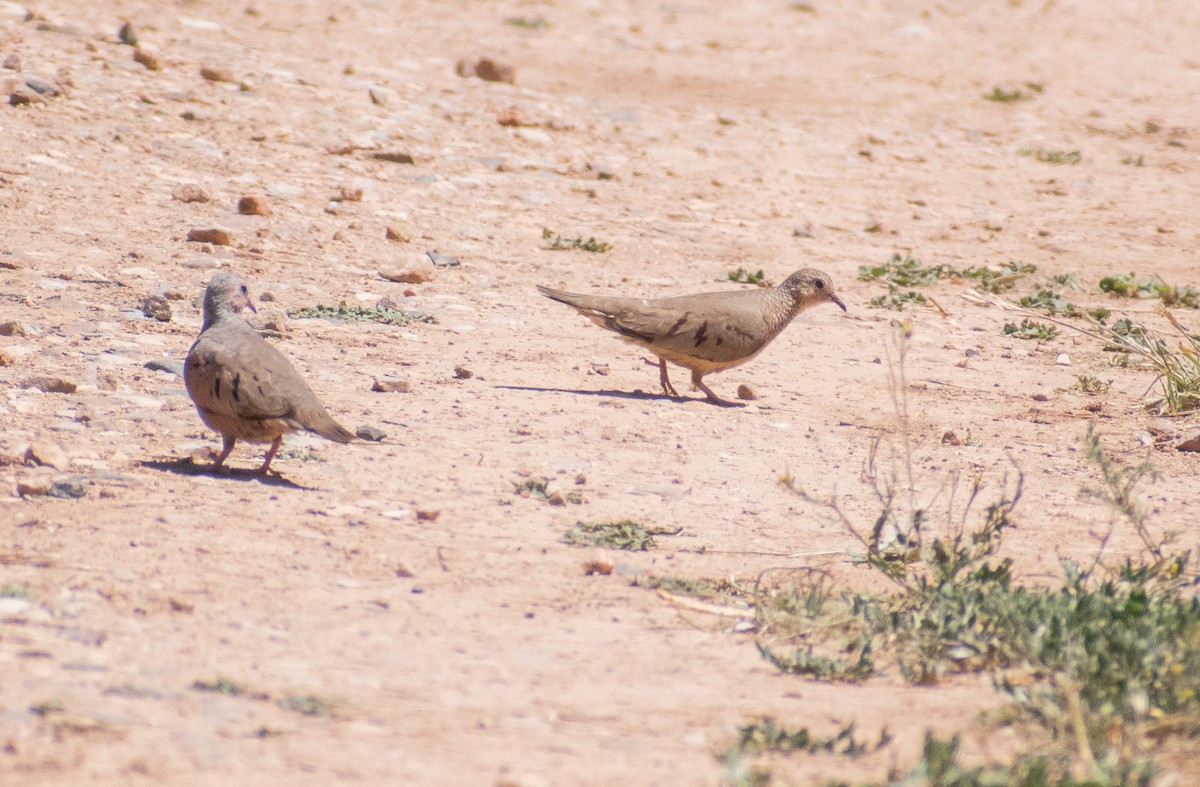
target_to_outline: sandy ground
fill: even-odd
[[[868,739],[886,724],[896,742],[861,761],[800,757],[774,767],[797,784],[835,776],[879,780],[912,762],[925,729],[966,731],[972,757],[1004,754],[1015,739],[974,720],[1000,699],[977,677],[926,690],[904,686],[894,669],[862,686],[823,685],[777,674],[733,620],[679,609],[634,583],[641,576],[748,578],[777,565],[847,566],[854,541],[840,526],[776,485],[784,471],[867,522],[879,508],[859,474],[874,436],[897,432],[888,359],[899,317],[915,329],[906,370],[919,487],[931,497],[953,471],[984,477],[990,495],[1020,467],[1026,493],[1006,548],[1026,577],[1056,577],[1059,556],[1093,557],[1111,512],[1079,492],[1096,479],[1078,450],[1090,421],[1119,459],[1141,459],[1143,433],[1182,432],[1143,410],[1152,372],[1112,367],[1097,342],[1067,330],[1048,344],[1002,336],[1012,313],[969,295],[970,282],[946,281],[928,290],[938,304],[898,313],[866,306],[884,287],[856,276],[896,252],[960,268],[1019,260],[1039,266],[1036,279],[1074,271],[1080,306],[1111,305],[1160,326],[1148,302],[1112,302],[1095,287],[1101,276],[1132,271],[1196,286],[1200,7],[1185,0],[1153,2],[860,3],[582,2],[97,2],[0,3],[0,86],[30,103],[0,108],[0,324],[15,322],[0,339],[0,582],[12,597],[0,599],[0,781],[7,783],[268,783],[714,785],[738,726],[763,714],[825,734],[852,720]],[[270,482],[198,472],[220,440],[202,427],[177,375],[144,364],[182,359],[201,325],[197,299],[217,265],[245,273],[281,348],[343,423],[385,431],[384,442],[335,446],[309,436],[290,436]],[[740,411],[663,397],[639,352],[536,293],[532,285],[653,297],[741,286],[717,281],[740,266],[778,280],[805,265],[828,271],[850,310],[812,309],[752,363],[706,380],[725,397],[745,383],[761,396]],[[1155,523],[1194,541],[1196,459],[1164,439],[1152,455],[1161,477],[1148,491]],[[570,547],[560,540],[573,523],[629,519],[683,531],[645,554]],[[343,302],[370,308],[384,298],[438,320],[402,326],[278,318],[282,311]],[[456,75],[456,62],[486,55],[515,68],[515,85]],[[514,485],[540,476],[585,502],[561,507],[514,494]],[[542,229],[611,243],[607,253],[545,250]],[[145,296],[166,293],[172,317],[158,322],[138,310]],[[994,103],[984,93],[1041,84],[1031,101]],[[1080,151],[1080,164],[1049,164],[1019,150]],[[243,472],[261,462],[261,447],[240,446],[229,462]],[[187,241],[191,229],[229,230],[229,246]],[[222,677],[250,690],[240,697],[192,688]],[[156,71],[116,38],[127,19]],[[1081,373],[1113,381],[1102,396],[1072,389]],[[329,708],[311,717],[279,704],[306,695]],[[272,215],[239,215],[245,194],[264,196]],[[59,481],[80,499],[17,494]],[[379,272],[424,271],[433,281],[404,285]],[[407,382],[408,393],[373,393],[376,379]],[[611,576],[585,575],[589,559],[614,563]],[[510,24],[509,17],[545,18],[544,30]],[[432,268],[426,250],[461,261]],[[413,163],[378,160],[377,153],[408,153]],[[1111,554],[1137,547],[1118,531]],[[185,202],[188,187],[203,189],[209,202]],[[42,391],[57,377],[75,392]],[[25,462],[29,447],[53,468]]]

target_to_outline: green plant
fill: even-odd
[[[995,268],[984,266],[973,266],[957,272],[957,276],[974,281],[976,287],[986,292],[998,293],[1010,290],[1021,279],[1036,272],[1036,266],[1015,261],[1005,262]]]
[[[1082,160],[1082,154],[1078,151],[1064,151],[1048,150],[1040,148],[1025,148],[1018,150],[1018,154],[1024,156],[1032,157],[1039,161],[1054,164],[1079,164]]]
[[[508,25],[520,28],[532,30],[542,30],[549,29],[552,25],[545,19],[539,15],[534,17],[516,16],[509,17],[505,20]]]
[[[613,522],[589,523],[579,522],[561,538],[564,543],[576,546],[595,546],[632,551],[647,551],[656,545],[655,536],[666,535],[678,535],[683,529],[676,530],[648,528],[635,521],[627,519]]]
[[[861,281],[882,280],[899,287],[919,286],[932,284],[955,273],[952,267],[941,265],[926,266],[919,259],[906,255],[894,253],[885,264],[878,266],[859,266],[858,274]]]
[[[1179,334],[1175,344],[1162,335],[1125,319],[1115,321],[1111,326],[1097,324],[1100,335],[1110,343],[1105,348],[1136,355],[1151,364],[1158,373],[1157,383],[1162,385],[1163,397],[1149,402],[1148,407],[1161,413],[1181,415],[1200,410],[1200,334],[1194,334],[1185,329],[1169,311],[1163,309],[1163,314]]]
[[[1026,82],[1024,86],[1028,92],[1018,88],[1011,90],[1005,90],[998,86],[994,86],[991,92],[983,95],[984,100],[1003,103],[1032,100],[1036,94],[1040,94],[1044,89],[1042,83]]]
[[[303,694],[301,695],[289,695],[279,700],[277,704],[280,708],[310,716],[323,716],[331,714],[332,704],[327,700],[317,695]]]
[[[874,297],[867,303],[870,308],[884,308],[898,311],[902,311],[907,304],[927,304],[927,299],[923,294],[910,290],[901,290],[889,284],[889,290],[887,295]]]
[[[543,477],[532,477],[520,483],[513,482],[514,494],[524,498],[531,498],[543,500],[552,505],[564,505],[568,503],[579,505],[585,501],[582,493],[575,491],[565,493],[549,490],[550,479]]]
[[[369,321],[401,326],[416,322],[432,324],[437,323],[437,318],[431,314],[382,308],[368,308],[352,305],[342,301],[336,306],[317,305],[312,307],[288,311],[288,316],[297,319],[324,319],[336,322],[346,322]]]
[[[981,504],[984,481],[976,476],[964,489],[955,473],[933,494],[920,493],[913,466],[904,365],[910,328],[902,325],[889,367],[898,438],[881,464],[882,437],[874,441],[862,477],[880,505],[877,516],[861,524],[844,511],[837,497],[816,498],[787,476],[780,481],[804,500],[825,507],[862,546],[861,563],[890,580],[898,590],[891,594],[861,593],[822,582],[820,594],[797,592],[797,588],[816,588],[813,568],[794,586],[760,583],[756,588],[756,609],[786,609],[799,620],[787,627],[776,622],[760,634],[759,652],[779,669],[825,680],[870,680],[878,666],[893,661],[907,682],[929,686],[954,673],[986,673],[1010,703],[1002,714],[1028,744],[1006,764],[970,768],[959,763],[958,741],[928,736],[921,761],[904,783],[947,785],[1149,785],[1160,741],[1200,730],[1200,607],[1187,553],[1170,554],[1171,536],[1154,533],[1140,487],[1155,476],[1148,461],[1125,466],[1106,452],[1096,431],[1089,428],[1082,455],[1098,470],[1098,483],[1088,494],[1107,503],[1116,514],[1090,567],[1063,558],[1061,581],[1023,586],[1001,550],[1021,496],[1023,477],[1002,480],[990,504]],[[1130,524],[1141,542],[1141,552],[1114,563],[1104,562],[1105,545],[1120,522]],[[792,657],[779,657],[779,643],[764,641],[770,635],[799,646]],[[819,654],[822,645],[837,657]]]
[[[1131,155],[1127,155],[1121,158],[1121,164],[1131,166],[1140,167],[1144,166],[1145,161],[1142,155],[1135,156]]]
[[[764,273],[761,269],[752,273],[741,267],[734,271],[730,271],[726,273],[725,279],[732,282],[753,284],[760,287],[771,287],[771,283],[765,280]]]
[[[1088,374],[1082,374],[1077,376],[1076,384],[1073,387],[1084,393],[1091,394],[1098,394],[1107,392],[1111,386],[1111,381],[1105,381],[1095,376]]]
[[[1057,334],[1057,328],[1025,318],[1019,325],[1012,323],[1006,323],[1003,327],[1002,331],[1004,335],[1011,336],[1021,339],[1033,339],[1047,341],[1052,340]]]
[[[27,600],[31,598],[28,587],[20,583],[5,583],[0,586],[0,598],[8,598],[23,599]]]
[[[1031,309],[1035,309],[1044,311],[1051,316],[1061,314],[1068,317],[1080,317],[1081,313],[1074,304],[1065,301],[1058,293],[1046,288],[1038,288],[1034,294],[1020,298],[1018,302],[1020,306]]]
[[[553,232],[548,228],[543,228],[542,238],[548,242],[547,249],[554,250],[564,250],[579,249],[587,252],[598,253],[604,253],[612,248],[611,244],[603,241],[599,241],[594,237],[589,237],[585,239],[581,236],[571,239],[567,239]]]
[[[206,681],[198,680],[193,682],[192,689],[197,691],[218,693],[225,694],[229,696],[237,697],[247,693],[248,690],[242,685],[225,678],[219,678],[212,681]]]

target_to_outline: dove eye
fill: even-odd
[[[241,293],[244,295],[248,295],[248,289],[246,285],[242,285],[240,288]]]
[[[814,282],[814,286],[819,290],[825,288],[825,282],[821,279],[816,279]]]

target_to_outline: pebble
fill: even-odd
[[[752,388],[744,384],[740,384],[737,389],[736,394],[739,399],[746,400],[756,400],[759,398],[756,392]]]
[[[522,140],[536,144],[548,144],[552,142],[552,137],[546,132],[540,129],[525,127],[516,128],[514,135]]]
[[[473,64],[473,74],[484,81],[510,83],[515,83],[515,68],[511,65],[493,60],[485,57],[480,59]]]
[[[135,47],[133,55],[134,61],[142,65],[149,71],[158,71],[162,70],[162,60],[156,49],[143,44]]]
[[[378,271],[379,275],[386,280],[399,283],[418,284],[430,282],[435,278],[436,273],[433,268],[416,266],[409,268],[402,268],[383,270]]]
[[[376,427],[369,425],[364,425],[357,428],[355,432],[356,436],[363,440],[375,442],[379,442],[386,438],[386,433]]]
[[[66,394],[75,393],[77,389],[77,384],[64,378],[52,376],[36,376],[26,380],[22,387],[27,388],[32,388],[51,393],[61,393]]]
[[[1176,450],[1187,452],[1200,452],[1200,431],[1196,431],[1183,438],[1176,446]]]
[[[428,250],[426,254],[435,266],[456,267],[460,265],[460,261],[455,257],[440,254],[433,250]]]
[[[362,187],[342,186],[339,190],[339,195],[333,199],[338,202],[361,202],[364,195],[364,190]]]
[[[371,388],[373,392],[389,393],[393,392],[398,393],[406,393],[410,392],[410,386],[409,382],[404,380],[384,379],[375,379]]]
[[[172,192],[172,199],[185,203],[206,203],[210,201],[211,197],[203,188],[195,184],[181,184],[175,187]]]
[[[44,496],[49,493],[51,486],[51,480],[46,477],[33,476],[22,479],[18,479],[16,486],[17,494],[21,497],[29,497]]]
[[[249,215],[270,216],[273,212],[270,202],[265,196],[253,194],[242,195],[237,204],[238,214]]]
[[[957,447],[962,446],[963,442],[961,438],[959,438],[955,432],[951,430],[946,430],[941,437],[941,444]]]
[[[200,72],[201,77],[206,80],[212,82],[235,83],[237,79],[232,71],[227,68],[206,65],[201,67]]]
[[[416,159],[409,153],[401,151],[379,151],[371,154],[370,158],[374,160],[402,164],[414,164]]]
[[[138,37],[134,28],[130,22],[127,21],[122,24],[118,31],[117,36],[119,42],[126,45],[136,47],[138,44]]]
[[[423,521],[432,522],[437,520],[441,514],[440,510],[424,510],[418,509],[416,512],[416,519],[419,521]]]
[[[407,243],[411,242],[414,236],[414,228],[405,222],[395,222],[385,226],[385,239]]]
[[[15,321],[7,321],[0,324],[0,336],[19,337],[25,337],[29,335],[29,329],[22,323]]]
[[[378,86],[372,86],[368,91],[369,97],[372,103],[376,105],[386,107],[396,102],[397,94],[389,88]]]
[[[0,367],[7,366],[11,366],[13,362],[13,359],[11,355],[2,349],[0,349]]]
[[[0,2],[0,18],[11,19],[23,22],[31,19],[33,15],[26,7],[17,2]]]
[[[793,226],[793,237],[810,238],[814,237],[814,232],[811,222],[804,222]]]
[[[24,463],[33,465],[50,467],[63,471],[69,467],[70,461],[66,453],[59,447],[49,443],[34,443],[27,448],[24,455]]]
[[[86,488],[81,482],[66,480],[53,482],[46,494],[49,497],[65,499],[79,499],[86,495]]]
[[[146,316],[162,322],[169,322],[172,317],[172,310],[167,300],[164,296],[155,294],[145,296],[139,307]]]
[[[19,55],[15,53],[10,53],[5,57],[3,62],[0,66],[6,70],[19,71],[22,69],[22,64]]]
[[[1060,353],[1056,358],[1056,364],[1062,366],[1071,366],[1071,359],[1067,353]]]
[[[159,371],[174,374],[182,378],[184,371],[184,362],[180,360],[168,359],[153,359],[143,364],[144,368],[153,371]]]
[[[457,379],[464,379],[462,380],[470,379],[474,376],[474,372],[462,365],[457,365],[454,369],[454,377]]]
[[[233,235],[229,230],[221,228],[196,228],[188,231],[187,241],[194,242],[209,243],[220,246],[227,246],[232,244],[233,240]]]

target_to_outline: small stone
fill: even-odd
[[[369,97],[372,103],[378,106],[386,107],[395,102],[397,97],[395,92],[387,88],[378,86],[372,86],[368,91]]]
[[[9,366],[13,365],[13,357],[8,353],[2,349],[0,349],[0,367]]]
[[[26,337],[29,333],[28,328],[22,323],[15,321],[7,321],[0,324],[0,336],[21,337]]]
[[[86,488],[82,483],[75,481],[62,480],[52,483],[46,494],[49,497],[65,499],[79,499],[86,495]]]
[[[1134,433],[1134,437],[1142,447],[1149,448],[1155,446],[1155,440],[1152,434],[1144,430],[1138,430]]]
[[[736,394],[739,399],[746,400],[756,400],[759,398],[756,392],[746,384],[740,384],[737,389]]]
[[[339,195],[333,199],[339,202],[361,202],[364,194],[364,189],[361,187],[342,186],[339,191]]]
[[[185,203],[206,203],[210,201],[211,197],[203,188],[195,184],[181,184],[175,187],[172,192],[172,199]]]
[[[413,228],[405,222],[395,222],[385,227],[385,237],[389,240],[403,242],[407,243],[412,241],[414,234]]]
[[[1184,437],[1176,446],[1176,450],[1187,452],[1200,452],[1200,431],[1196,431]]]
[[[268,306],[260,307],[252,322],[261,331],[280,335],[289,333],[291,329],[291,321],[284,309],[274,304]]]
[[[397,564],[395,571],[395,576],[399,578],[412,578],[416,575],[403,564]]]
[[[211,82],[234,83],[238,81],[232,70],[226,68],[213,66],[203,66],[200,70],[200,74],[203,79]]]
[[[811,222],[805,222],[793,225],[793,237],[810,238],[814,237],[814,232]]]
[[[382,430],[370,425],[364,425],[357,428],[355,432],[356,436],[365,441],[380,442],[388,436]]]
[[[29,497],[44,496],[49,493],[51,486],[51,481],[47,478],[32,477],[18,480],[16,486],[17,494],[22,497]]]
[[[437,520],[441,514],[440,510],[416,510],[416,517],[418,521],[423,521],[432,522]]]
[[[435,266],[456,267],[460,265],[460,261],[455,257],[446,255],[442,255],[437,252],[432,250],[427,250],[426,255]]]
[[[182,377],[184,372],[184,362],[180,360],[168,359],[153,359],[143,364],[144,368],[153,371],[159,371],[173,374]]]
[[[233,240],[233,235],[229,230],[221,228],[195,228],[188,232],[187,240],[191,242],[209,243],[220,246],[227,246],[232,244]]]
[[[417,284],[426,283],[435,279],[435,272],[432,268],[422,267],[414,267],[412,268],[385,270],[380,270],[379,275],[386,280],[399,283]]]
[[[61,90],[54,83],[35,77],[30,77],[25,80],[25,85],[39,95],[54,97],[61,95]]]
[[[161,295],[152,294],[146,296],[141,303],[139,308],[146,316],[162,322],[169,322],[172,317],[172,313],[171,308],[166,298]]]
[[[2,66],[5,70],[18,71],[22,70],[22,64],[19,55],[15,53],[11,53],[4,58]]]
[[[552,506],[564,506],[568,503],[566,497],[560,492],[556,491],[549,495],[547,499],[548,504]]]
[[[119,42],[126,45],[136,47],[138,44],[138,37],[134,28],[130,22],[127,21],[122,24],[118,31],[117,36]]]
[[[941,444],[957,447],[964,445],[962,439],[957,436],[955,432],[951,430],[946,430],[941,437]]]
[[[457,379],[470,379],[474,376],[473,372],[464,366],[459,365],[454,368],[454,377]]]
[[[498,62],[488,58],[481,58],[475,63],[474,70],[475,75],[485,81],[494,82],[515,83],[515,69],[510,65]]]
[[[370,154],[372,159],[391,163],[406,164],[410,165],[416,163],[414,158],[410,153],[399,151],[380,151]]]
[[[168,287],[162,291],[163,297],[170,301],[181,301],[185,299],[186,295],[182,290],[174,287]]]
[[[500,126],[509,127],[515,127],[531,125],[523,116],[517,107],[512,106],[498,112],[497,121]]]
[[[385,379],[383,380],[375,379],[370,391],[385,393],[406,393],[410,392],[410,385],[408,381],[403,380]]]
[[[249,215],[270,216],[273,212],[270,202],[265,196],[253,194],[242,195],[237,204],[238,214]]]
[[[1056,358],[1056,364],[1062,366],[1071,366],[1071,359],[1067,353],[1060,353]]]
[[[36,376],[26,380],[23,387],[36,389],[50,393],[57,393],[68,394],[75,393],[77,389],[77,384],[64,378],[49,376]]]
[[[67,455],[61,448],[49,443],[36,443],[30,445],[25,452],[24,459],[25,464],[49,467],[60,470],[65,470],[70,466],[70,461]]]
[[[156,72],[162,70],[162,59],[155,49],[143,44],[135,47],[133,57],[134,61],[142,65],[148,70]]]
[[[1042,402],[1049,402],[1049,396],[1044,393],[1036,393],[1031,396],[1033,401]]]

